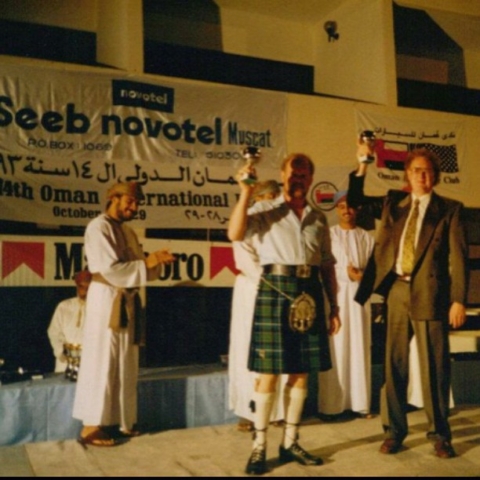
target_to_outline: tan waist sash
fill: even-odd
[[[115,332],[120,332],[128,327],[129,322],[132,322],[134,329],[134,343],[138,345],[145,345],[145,317],[140,298],[138,288],[120,288],[116,287],[109,282],[99,273],[92,273],[92,281],[104,284],[116,289],[117,294],[115,298],[109,325],[110,329]]]

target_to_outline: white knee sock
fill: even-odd
[[[254,392],[253,396],[254,408],[254,425],[255,429],[254,440],[254,448],[259,447],[266,448],[266,435],[270,419],[272,407],[274,402],[275,392],[269,393],[264,393]]]
[[[297,439],[299,426],[300,424],[305,401],[307,397],[307,390],[286,385],[284,389],[284,399],[285,421],[285,425],[283,439],[283,447],[288,448],[295,443]]]

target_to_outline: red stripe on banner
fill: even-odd
[[[221,271],[225,268],[229,268],[236,276],[240,271],[235,267],[235,262],[233,253],[233,249],[230,247],[211,247],[210,252],[210,279],[212,279]]]
[[[43,279],[45,275],[44,267],[45,263],[45,247],[44,243],[16,242],[2,241],[2,279],[6,278],[11,273],[24,263],[27,266],[40,277]]]
[[[377,168],[386,168],[394,170],[404,170],[404,162],[407,158],[409,147],[408,143],[404,142],[386,142],[382,140],[377,140],[375,150],[377,157]],[[396,147],[396,149],[387,147],[392,147]]]
[[[323,193],[319,191],[316,191],[315,194],[315,198],[317,203],[333,203],[334,194],[332,193]]]

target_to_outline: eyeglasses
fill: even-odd
[[[420,175],[424,174],[429,175],[433,175],[434,173],[433,169],[431,168],[423,168],[415,167],[409,169],[410,172],[415,175]]]

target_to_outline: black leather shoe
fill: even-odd
[[[324,422],[329,422],[327,423],[336,422],[342,420],[342,413],[338,414],[327,414],[319,413],[318,416],[318,418]]]
[[[434,447],[435,453],[437,457],[446,459],[447,458],[452,458],[456,456],[455,452],[450,442],[445,440],[438,440],[434,445]]]
[[[303,465],[311,466],[314,465],[323,465],[323,460],[310,454],[303,449],[298,443],[294,443],[291,447],[287,448],[280,446],[279,451],[279,458],[281,463],[287,463],[293,461],[295,461]]]
[[[252,475],[261,475],[267,472],[266,456],[266,452],[265,448],[260,448],[258,447],[253,450],[246,467],[246,473]]]
[[[399,452],[401,450],[402,446],[402,442],[392,438],[387,438],[389,439],[384,440],[379,450],[381,453],[386,454],[395,454]]]

